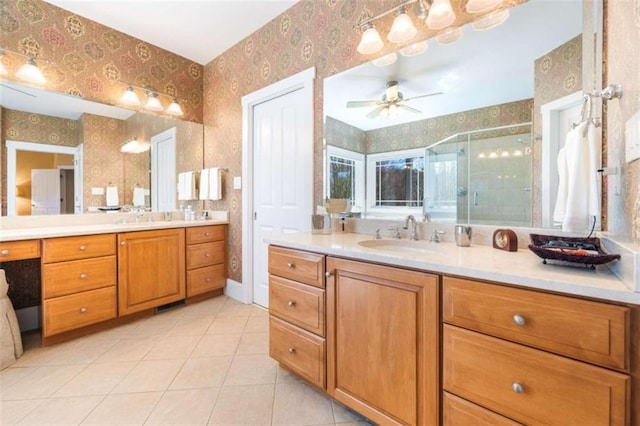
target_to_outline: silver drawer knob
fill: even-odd
[[[79,248],[80,251],[84,251],[86,250],[86,246],[84,245],[80,245]]]
[[[80,309],[80,313],[85,313],[89,310],[85,307],[83,307]]]
[[[10,252],[11,251],[7,249],[2,249],[4,250],[0,251],[0,254],[4,255],[8,255]]]
[[[211,236],[210,235],[209,231],[208,233],[207,231],[204,235],[207,237]]]
[[[80,279],[86,279],[87,277],[88,276],[84,273],[81,273],[80,275]]]
[[[210,257],[210,253],[205,253],[205,257]]]
[[[126,241],[122,241],[120,244],[122,246],[124,246],[128,243]]]
[[[209,283],[210,281],[211,283],[211,278],[208,278],[208,276],[205,280],[205,282]]]
[[[295,264],[291,263],[293,262],[288,262],[287,265],[287,267],[291,269],[295,267]]]
[[[517,383],[513,383],[512,388],[515,393],[520,394],[524,393],[524,388],[521,384],[516,382]]]
[[[296,349],[292,347],[290,347],[289,346],[288,351],[290,354],[294,354],[296,353]]]
[[[294,301],[290,301],[292,300],[288,301],[288,306],[292,308],[296,306],[296,302]]]
[[[325,276],[326,278],[330,278],[332,274],[330,273],[332,272],[327,272],[329,271],[325,272]]]
[[[513,320],[517,325],[521,326],[525,325],[526,321],[524,317],[518,314],[517,314],[513,316]]]

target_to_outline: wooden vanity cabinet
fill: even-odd
[[[35,259],[40,257],[40,240],[25,240],[23,241],[16,241],[0,242],[0,263],[3,262],[31,259]]]
[[[118,233],[117,243],[118,251],[118,280],[119,284],[118,303],[120,316],[126,315],[185,299],[185,229],[181,228],[159,230]]]
[[[226,281],[226,243],[226,225],[212,225],[186,228],[186,294],[187,298],[212,292],[219,289],[223,289]]]
[[[44,239],[42,243],[41,271],[42,275],[42,293],[43,339],[69,331],[112,319],[117,317],[117,281],[116,238],[114,234],[80,236]]]
[[[332,397],[378,423],[388,425],[439,425],[440,386],[439,381],[439,277],[427,273],[343,259],[327,257],[327,391]]]

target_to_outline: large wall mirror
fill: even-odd
[[[324,79],[325,195],[326,199],[347,199],[351,209],[368,218],[397,218],[410,214],[441,222],[537,227],[549,227],[549,200],[554,199],[556,183],[555,157],[571,124],[579,122],[583,92],[601,88],[602,64],[602,6],[600,0],[531,0],[510,9],[510,17],[498,27],[478,32],[469,24],[463,27],[463,38],[444,45],[431,38],[426,52],[416,56],[397,55],[397,62],[382,66],[370,62]],[[387,99],[404,99],[393,106]]]
[[[154,139],[162,141],[166,134],[172,134],[175,139],[175,160],[158,168],[158,174],[169,172],[173,176],[180,172],[198,170],[203,167],[203,125],[147,112],[130,110],[88,101],[75,97],[6,81],[0,81],[1,135],[3,156],[2,175],[3,215],[62,214],[80,213],[104,210],[108,188],[117,188],[119,205],[134,205],[133,195],[139,188],[144,196],[144,205],[149,208],[155,205],[152,195],[164,192],[159,188],[153,188],[151,171]],[[121,152],[122,145],[133,139],[151,144],[151,149],[137,153]],[[61,203],[47,203],[51,193],[59,194]],[[176,193],[174,186],[164,193]]]

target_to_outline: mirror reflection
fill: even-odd
[[[203,167],[203,125],[146,112],[134,111],[87,101],[79,98],[0,80],[2,124],[1,131],[3,156],[6,160],[2,168],[3,215],[59,214],[104,211],[111,205],[115,208],[125,205],[135,205],[156,211],[169,208],[162,198],[172,195],[171,206],[176,210],[175,191],[176,185],[164,178],[185,171],[198,170]],[[122,145],[134,138],[152,148],[139,152],[121,152]],[[166,155],[167,135],[173,135],[174,149],[170,156]],[[112,196],[115,188],[118,200],[107,199],[107,193]],[[155,165],[155,177],[150,172]]]
[[[532,0],[510,9],[510,18],[501,25],[486,31],[473,31],[470,25],[463,27],[464,36],[453,44],[440,44],[431,39],[426,53],[411,57],[399,56],[395,63],[385,66],[367,63],[324,80],[325,195],[328,200],[347,199],[350,209],[367,217],[403,217],[410,213],[432,221],[517,226],[542,226],[542,199],[550,196],[554,182],[542,184],[541,173],[549,173],[542,160],[555,163],[555,157],[542,149],[557,150],[564,142],[563,129],[556,129],[542,142],[544,118],[540,111],[550,103],[559,103],[566,122],[578,119],[582,90],[593,86],[601,58],[582,54],[595,51],[593,34],[587,36],[595,18],[580,0],[562,1]]]

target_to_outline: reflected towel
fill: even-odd
[[[222,182],[221,169],[217,168],[210,168],[209,171],[209,195],[208,199],[213,200],[220,200],[222,197]]]
[[[133,190],[132,204],[137,207],[141,206],[145,206],[145,198],[144,189],[140,187],[134,187]]]
[[[553,215],[554,224],[561,225],[564,220],[567,200],[567,168],[565,148],[563,146],[558,153],[557,163],[558,179],[558,187],[555,207]]]
[[[118,190],[117,186],[108,186],[106,189],[106,206],[110,207],[119,205],[119,201]]]
[[[200,171],[200,178],[199,199],[201,200],[205,200],[209,199],[209,179],[210,169],[204,169]]]
[[[191,200],[196,199],[196,181],[194,172],[184,172],[178,174],[178,200]]]
[[[178,176],[178,189],[177,187],[178,193],[178,200],[185,200],[184,193],[185,192],[185,188],[186,174],[184,173],[179,173]]]

